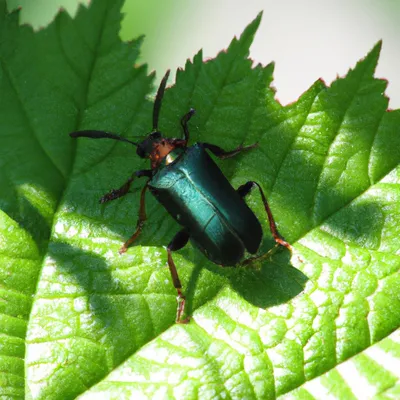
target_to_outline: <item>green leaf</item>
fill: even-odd
[[[400,372],[398,367],[400,363],[400,330],[397,330],[382,341],[368,348],[354,357],[319,377],[306,383],[300,388],[295,390],[289,394],[281,397],[283,399],[305,399],[310,400],[330,397],[333,399],[348,399],[350,400],[370,398],[381,399],[395,399],[400,397]]]
[[[91,0],[12,0],[6,0],[7,6],[9,12],[19,8],[21,9],[19,20],[19,24],[30,24],[35,29],[47,26],[55,16],[59,12],[61,8],[66,10],[71,16],[75,16],[80,4],[88,5]]]
[[[111,188],[120,186],[134,171],[149,166],[135,155],[135,148],[116,141],[72,140],[67,133],[83,129],[98,129],[142,138],[151,128],[152,103],[146,97],[153,88],[145,66],[135,66],[141,40],[125,44],[118,39],[122,1],[94,0],[89,9],[81,7],[74,21],[63,11],[47,29],[34,34],[29,27],[18,27],[18,13],[7,14],[4,0],[0,0],[0,78],[1,92],[0,115],[0,292],[0,396],[7,398],[64,399],[81,398],[273,398],[286,395],[295,398],[312,398],[320,386],[337,398],[357,398],[361,390],[352,378],[370,382],[373,396],[397,396],[400,376],[392,366],[397,360],[400,322],[399,232],[400,220],[400,112],[387,112],[386,83],[373,77],[380,50],[379,43],[345,78],[337,80],[329,89],[320,80],[294,103],[283,108],[275,99],[271,85],[273,66],[253,65],[247,54],[260,20],[261,14],[217,58],[204,62],[200,51],[176,77],[176,84],[166,91],[159,126],[166,136],[180,136],[180,118],[192,106],[198,111],[190,122],[191,140],[216,143],[227,149],[259,141],[259,148],[219,163],[235,188],[250,179],[260,183],[268,196],[280,233],[295,246],[291,260],[287,251],[278,251],[271,258],[249,266],[227,269],[213,264],[190,245],[174,255],[187,299],[187,313],[193,316],[189,325],[175,325],[176,296],[166,264],[165,247],[180,228],[150,195],[146,200],[148,221],[138,241],[121,257],[117,249],[134,232],[142,182],[136,181],[129,195],[102,206],[97,200]],[[254,192],[247,200],[263,224],[265,237],[260,250],[266,252],[274,245],[258,193]]]

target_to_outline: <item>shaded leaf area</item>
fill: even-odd
[[[36,34],[27,27],[18,27],[18,13],[7,15],[5,2],[1,0],[0,27],[1,100],[0,113],[1,136],[0,153],[1,173],[0,177],[1,195],[1,267],[0,271],[1,293],[1,344],[0,349],[1,395],[18,398],[24,397],[25,379],[24,357],[26,338],[33,335],[26,333],[34,294],[36,293],[44,258],[50,256],[49,238],[53,228],[55,212],[62,202],[63,193],[67,186],[77,146],[69,137],[67,133],[84,125],[86,111],[91,110],[103,127],[110,128],[105,120],[115,106],[119,111],[112,124],[114,128],[124,132],[132,123],[132,108],[141,111],[146,108],[145,95],[150,89],[150,80],[146,75],[146,68],[131,69],[137,57],[140,41],[122,45],[118,38],[121,2],[95,2],[89,12],[83,8],[75,21],[65,13],[61,13],[50,27]],[[55,315],[48,315],[47,323],[40,327],[45,333],[51,320],[56,320]],[[99,152],[96,156],[103,158],[110,148],[106,145],[103,153]],[[124,71],[119,71],[116,66],[123,67]],[[39,394],[32,392],[34,397]]]
[[[203,61],[201,51],[177,75],[176,84],[166,91],[159,126],[167,136],[181,136],[180,119],[192,106],[198,111],[190,122],[191,140],[216,143],[227,149],[259,141],[259,148],[219,164],[235,188],[251,179],[259,182],[267,193],[281,233],[296,247],[292,257],[282,250],[268,260],[245,267],[225,269],[210,263],[190,245],[174,256],[188,301],[187,312],[194,317],[189,325],[174,325],[176,301],[163,249],[179,228],[150,195],[146,200],[148,221],[138,242],[123,256],[117,255],[121,243],[133,233],[137,216],[139,191],[144,182],[135,182],[129,195],[104,206],[97,201],[106,192],[121,185],[133,171],[149,167],[136,156],[136,149],[120,142],[69,138],[68,132],[88,128],[142,137],[151,129],[151,104],[145,97],[151,90],[151,77],[147,77],[145,67],[134,66],[141,40],[122,45],[118,38],[121,1],[93,1],[89,10],[81,8],[75,20],[62,12],[48,28],[34,35],[28,27],[17,28],[17,14],[6,15],[3,1],[1,19],[1,119],[0,231],[1,283],[0,366],[1,394],[13,398],[33,397],[38,399],[99,398],[276,398],[329,371],[389,335],[400,326],[399,287],[399,178],[399,111],[386,112],[385,82],[373,77],[380,50],[379,45],[346,76],[327,88],[319,81],[295,102],[285,108],[275,101],[271,84],[273,66],[253,66],[247,55],[261,15],[214,60]],[[261,253],[273,247],[259,193],[253,192],[247,200],[263,224],[265,234]]]

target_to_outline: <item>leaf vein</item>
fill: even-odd
[[[15,94],[17,99],[23,116],[26,122],[27,127],[29,132],[31,136],[38,144],[43,153],[50,162],[54,167],[61,177],[65,179],[65,177],[62,172],[41,143],[31,122],[31,120],[26,109],[25,109],[20,92],[18,90],[11,73],[6,66],[6,65],[0,57],[0,64],[9,82],[11,87]]]
[[[317,222],[317,214],[316,210],[317,206],[317,196],[319,192],[322,176],[324,171],[327,166],[327,161],[329,157],[330,152],[335,141],[338,135],[345,120],[345,118],[351,105],[354,101],[357,95],[361,85],[363,79],[365,74],[365,71],[358,80],[356,89],[353,91],[352,95],[347,104],[344,112],[336,130],[336,135],[332,137],[332,140],[326,152],[324,162],[319,172],[317,182],[315,186],[315,191],[313,197],[312,204],[311,217],[314,226]],[[350,161],[347,159],[346,164]],[[343,174],[345,167],[342,172]]]
[[[287,158],[295,143],[300,131],[305,124],[307,120],[307,118],[316,100],[319,95],[319,91],[318,93],[316,93],[313,100],[310,104],[309,108],[305,114],[304,118],[298,130],[297,135],[294,136],[292,141],[288,147],[276,172],[271,183],[270,193],[272,193],[277,182],[279,174]]]

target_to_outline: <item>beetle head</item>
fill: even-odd
[[[171,138],[167,138],[163,137],[159,131],[153,131],[141,142],[137,145],[137,155],[142,158],[149,158],[151,162],[152,169],[157,168],[165,157],[173,150],[176,148],[182,148],[186,147],[186,141],[181,139]]]
[[[137,155],[142,158],[149,158],[149,157],[153,151],[154,147],[157,146],[158,142],[162,140],[162,136],[160,132],[156,131],[155,132],[151,132],[143,141],[138,144],[137,149]]]

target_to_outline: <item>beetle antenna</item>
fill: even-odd
[[[82,130],[84,131],[79,131],[70,133],[69,135],[74,138],[82,137],[86,137],[96,139],[107,138],[130,143],[138,147],[138,143],[129,140],[125,138],[115,134],[102,131],[90,130]]]
[[[157,92],[153,110],[153,130],[154,132],[158,131],[158,120],[162,101],[166,85],[170,72],[168,69],[162,80],[159,87]]]

